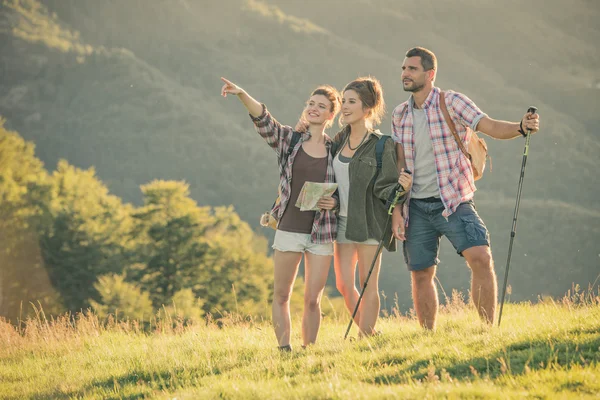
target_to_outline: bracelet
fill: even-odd
[[[526,137],[526,134],[523,129],[522,124],[522,119],[520,122],[520,129],[519,127],[518,131],[523,137]]]

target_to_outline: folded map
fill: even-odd
[[[301,209],[299,211],[314,211],[319,210],[317,203],[321,197],[330,196],[334,193],[339,184],[335,183],[312,182],[306,181],[303,186],[296,202],[295,206]]]

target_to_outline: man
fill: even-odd
[[[471,297],[482,320],[490,324],[494,322],[497,303],[497,284],[490,247],[488,231],[476,211],[472,200],[475,188],[470,162],[458,146],[440,108],[440,89],[434,86],[437,69],[437,60],[432,51],[418,47],[407,51],[403,64],[401,76],[404,90],[412,93],[410,99],[395,108],[392,117],[392,135],[396,143],[404,149],[407,169],[413,171],[413,183],[409,200],[403,210],[399,206],[394,210],[392,228],[396,239],[404,240],[404,256],[411,275],[413,300],[419,323],[426,329],[435,329],[438,306],[437,290],[434,281],[438,260],[440,237],[445,234],[458,253],[464,257],[472,272]],[[467,126],[474,131],[480,131],[496,139],[511,139],[524,136],[526,131],[536,132],[539,128],[539,118],[537,114],[526,113],[520,122],[508,122],[491,119],[485,114],[465,95],[451,91],[445,91],[444,96],[448,111],[464,144],[468,148]]]

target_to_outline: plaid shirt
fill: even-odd
[[[453,213],[461,203],[472,199],[476,189],[469,160],[461,151],[450,129],[446,123],[439,105],[440,88],[434,87],[422,106],[426,113],[430,137],[432,141],[440,196],[445,208],[442,216],[447,217]],[[455,123],[457,132],[467,148],[471,136],[467,137],[467,126],[474,130],[481,119],[486,116],[467,96],[453,91],[445,91],[445,99],[450,116]],[[410,99],[395,108],[392,115],[392,136],[395,142],[402,144],[405,153],[406,163],[409,170],[414,171],[415,143],[413,128],[413,104],[412,95]],[[406,202],[404,215],[408,216],[408,202]]]
[[[280,177],[279,192],[281,201],[273,206],[272,213],[277,216],[277,221],[281,219],[290,199],[291,193],[292,169],[296,154],[304,141],[308,140],[311,136],[310,132],[302,133],[301,137],[289,157],[287,163],[283,162],[289,149],[293,131],[292,127],[282,125],[274,119],[263,104],[263,112],[258,118],[251,117],[257,131],[266,141],[269,146],[274,149],[277,154]],[[311,243],[330,243],[335,241],[337,232],[337,218],[334,210],[316,210],[311,232]],[[330,138],[325,134],[328,161],[325,179],[325,183],[334,183],[335,179],[330,148],[332,143]]]

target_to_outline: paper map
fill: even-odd
[[[334,193],[339,184],[335,183],[312,182],[306,181],[303,186],[296,202],[295,206],[301,209],[300,211],[318,211],[317,203],[320,198],[324,196],[330,196]]]

